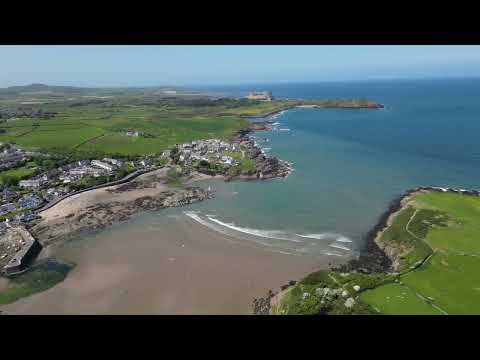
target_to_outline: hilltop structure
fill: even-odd
[[[248,99],[253,100],[272,101],[273,99],[272,92],[266,91],[262,91],[264,92],[251,92],[247,97]]]

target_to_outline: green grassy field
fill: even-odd
[[[158,153],[177,144],[197,139],[214,138],[228,139],[250,123],[241,116],[254,116],[303,103],[299,101],[277,100],[270,102],[230,99],[215,99],[204,96],[186,96],[168,97],[162,96],[157,89],[150,88],[138,89],[94,89],[67,87],[55,87],[36,84],[30,86],[6,89],[0,89],[0,131],[0,142],[13,142],[24,147],[61,153],[102,152],[106,154],[140,155]],[[9,116],[1,117],[2,111],[14,108],[21,112],[38,109],[56,114],[51,118],[34,118],[22,117],[11,121]],[[349,100],[336,101],[311,101],[311,103],[343,107],[362,103]],[[130,138],[124,135],[127,130],[141,131],[146,135],[139,138]]]
[[[341,273],[333,271],[322,271],[311,274],[289,291],[282,301],[279,310],[286,314],[346,314],[351,313],[360,314],[377,313],[395,315],[403,315],[480,314],[480,233],[480,197],[449,193],[431,192],[417,195],[394,219],[392,223],[382,236],[382,242],[397,249],[401,264],[399,273],[393,274],[375,273],[377,274]],[[344,308],[340,299],[322,303],[313,290],[325,286],[345,290],[357,300],[354,310]],[[311,294],[304,298],[306,292]]]
[[[417,208],[417,213],[408,228],[423,241],[433,253],[426,263],[414,270],[401,275],[400,279],[410,290],[423,296],[427,301],[416,300],[415,304],[408,300],[401,300],[387,304],[384,300],[387,293],[395,291],[390,287],[382,286],[365,293],[362,298],[365,302],[377,307],[384,313],[399,313],[424,314],[425,305],[432,307],[428,302],[432,303],[448,314],[480,314],[480,278],[478,274],[480,270],[480,198],[459,194],[432,192],[430,193],[417,195],[409,212],[413,215],[412,210]],[[403,235],[400,227],[405,225],[405,220],[400,215],[395,222],[397,226],[399,238],[411,240],[412,236],[404,230]],[[392,241],[392,238],[385,238],[386,241]],[[428,254],[422,250],[423,257]]]
[[[3,184],[6,178],[11,177],[9,178],[13,178],[17,181],[28,178],[29,177],[35,172],[35,169],[26,167],[19,167],[21,168],[17,168],[9,170],[1,171],[0,174],[0,184]]]
[[[362,293],[361,296],[362,301],[372,306],[380,313],[388,315],[409,315],[413,314],[432,315],[441,315],[440,311],[429,305],[423,300],[409,287],[394,283],[381,286],[373,290],[368,290]]]

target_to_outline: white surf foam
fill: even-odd
[[[344,256],[344,255],[336,253],[329,252],[325,252],[324,254],[330,256],[337,256],[341,257]]]
[[[286,234],[282,231],[268,230],[263,230],[247,228],[239,227],[232,223],[226,223],[212,217],[208,217],[208,219],[218,224],[228,228],[239,232],[261,237],[289,241],[298,243],[302,241],[292,239],[281,235]]]
[[[307,234],[303,235],[299,234],[294,234],[296,235],[305,238],[321,239],[325,239],[327,238],[329,234],[325,233],[321,233],[323,234]]]
[[[286,128],[281,128],[277,130],[284,131],[290,131],[290,129]]]
[[[234,235],[224,229],[209,222],[201,218],[196,212],[192,211],[184,211],[184,214],[192,219],[205,226],[213,230],[229,236],[233,236]],[[269,247],[273,246],[272,245],[261,241],[255,240],[253,240],[253,242]]]
[[[351,249],[347,247],[340,245],[333,243],[335,244],[330,244],[329,246],[334,248],[343,249],[341,250],[351,251]]]
[[[337,237],[336,241],[341,242],[348,243],[352,243],[352,240],[349,239],[345,237],[342,236],[338,238]]]

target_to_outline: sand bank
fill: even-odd
[[[161,213],[144,215],[127,224],[119,224],[93,236],[77,239],[53,250],[56,256],[78,264],[63,282],[51,289],[0,308],[9,314],[250,314],[253,299],[264,295],[270,289],[276,290],[293,279],[298,279],[311,272],[327,266],[328,258],[289,255],[270,252],[266,249],[220,234],[190,220],[179,212],[178,215],[166,216]]]

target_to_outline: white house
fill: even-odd
[[[113,165],[103,162],[99,160],[92,160],[91,163],[91,165],[104,169],[108,171],[113,171],[114,167]]]
[[[122,161],[120,160],[115,159],[111,158],[104,158],[103,161],[104,162],[110,163],[119,167],[122,165]]]
[[[222,156],[221,161],[226,165],[232,165],[234,161],[234,159],[232,157],[228,156]]]
[[[19,182],[19,186],[25,188],[36,188],[40,187],[43,183],[44,181],[42,177],[41,179],[27,180],[22,180]]]

